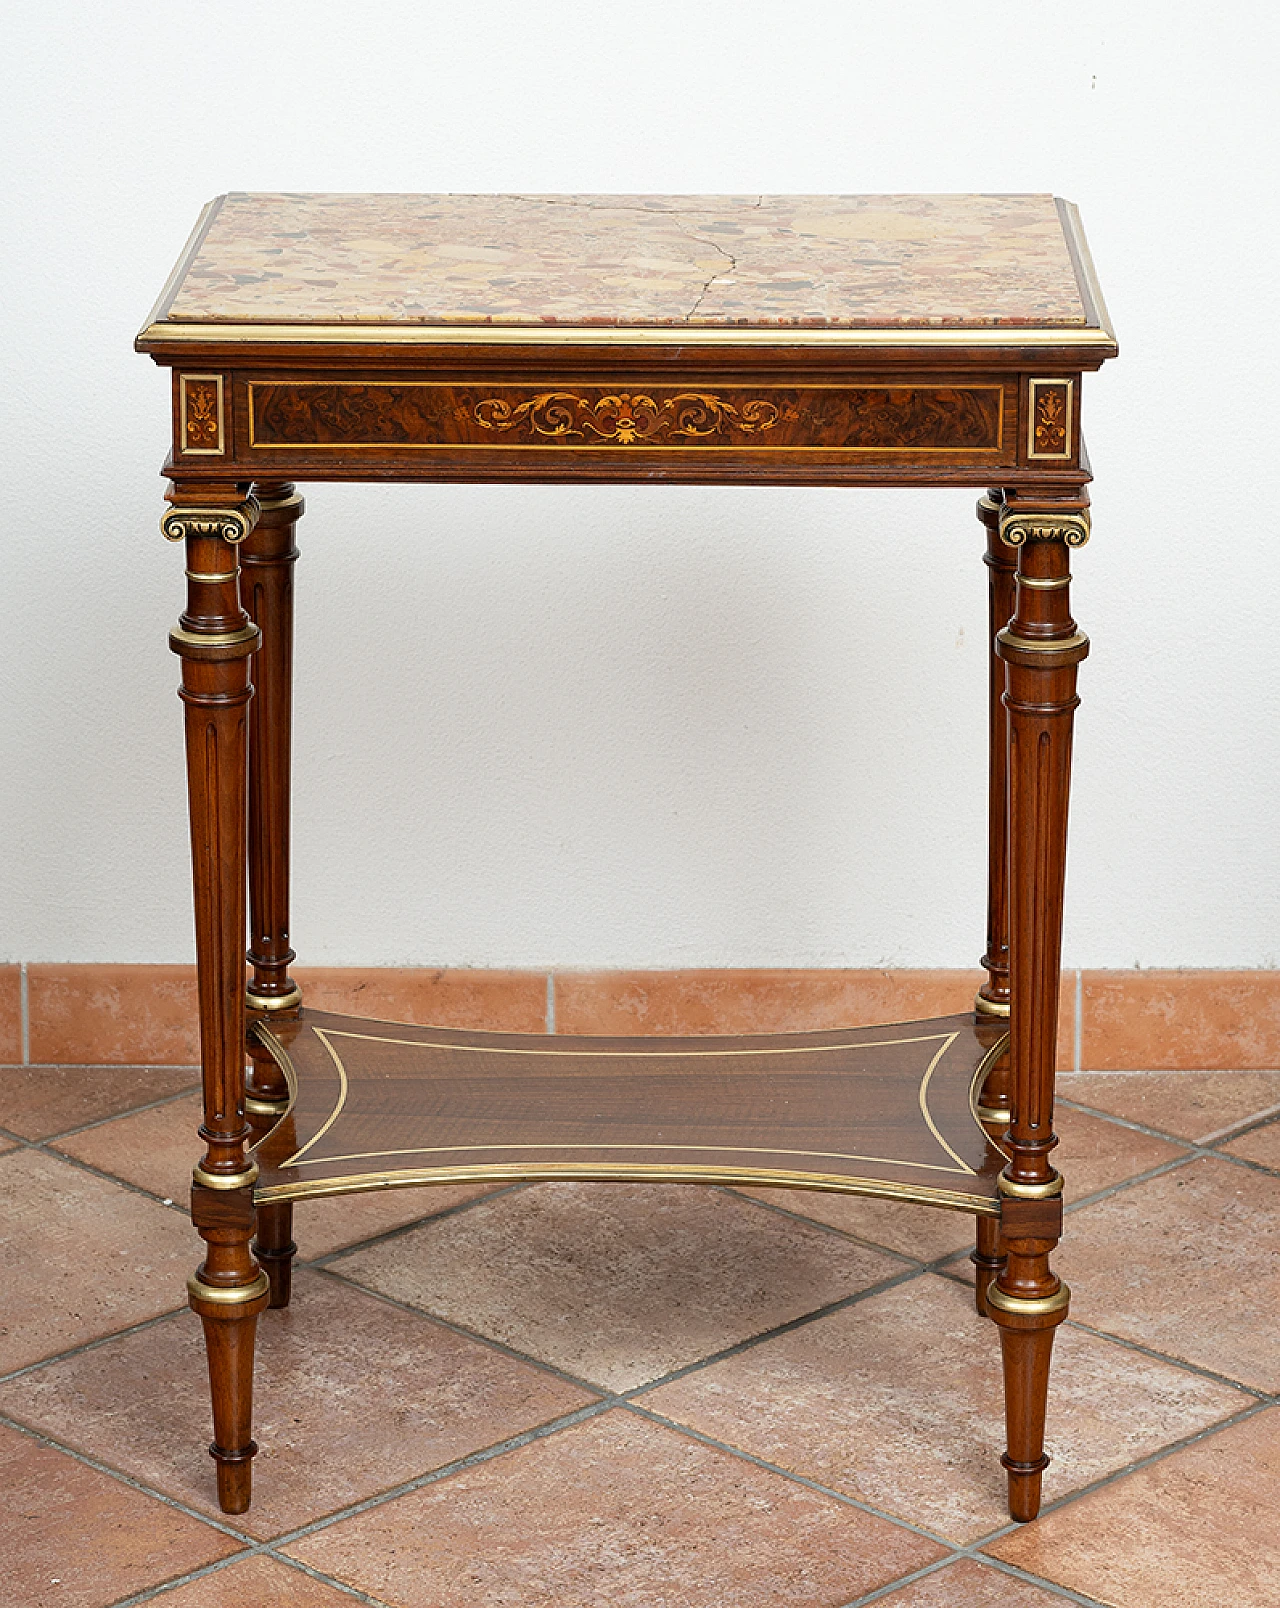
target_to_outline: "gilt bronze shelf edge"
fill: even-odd
[[[317,1180],[312,1183],[263,1184],[254,1189],[254,1202],[260,1205],[389,1189],[475,1182],[515,1182],[560,1181],[700,1183],[784,1188],[892,1199],[984,1216],[1000,1217],[1000,1200],[878,1180],[744,1168],[690,1168],[643,1164],[599,1164],[549,1163],[535,1166],[502,1165],[415,1169]]]

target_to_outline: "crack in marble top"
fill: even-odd
[[[232,194],[220,200],[162,318],[179,323],[341,324],[777,328],[1083,327],[1089,322],[1054,199],[1047,195],[761,196],[432,195]]]

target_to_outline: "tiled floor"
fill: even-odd
[[[181,1297],[198,1246],[180,1203],[193,1154],[191,1072],[117,1067],[0,1069],[0,1598],[18,1608],[98,1608],[149,1601],[178,1608],[336,1608],[353,1601],[407,1608],[1031,1608],[1066,1602],[1173,1608],[1280,1603],[1280,1340],[1280,1073],[1090,1073],[1062,1078],[1061,1159],[1073,1195],[1059,1264],[1076,1295],[1055,1352],[1045,1513],[1033,1526],[1013,1527],[1003,1513],[998,1345],[967,1289],[969,1220],[920,1208],[769,1190],[550,1185],[396,1193],[312,1204],[297,1219],[305,1255],[291,1308],[260,1323],[255,1505],[232,1522],[215,1508],[200,1334]]]

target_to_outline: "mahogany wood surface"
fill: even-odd
[[[1076,668],[1089,646],[1070,616],[1068,555],[1089,536],[1080,378],[1117,352],[1073,207],[1047,198],[502,198],[231,197],[208,208],[136,345],[173,371],[173,441],[165,534],[186,547],[189,603],[171,640],[183,663],[205,1107],[191,1209],[207,1253],[188,1290],[207,1334],[219,1499],[229,1513],[250,1503],[253,1344],[259,1311],[288,1302],[292,1203],[311,1195],[475,1178],[552,1177],[764,1181],[920,1200],[976,1214],[976,1302],[1001,1330],[1011,1514],[1025,1520],[1039,1511],[1049,1353],[1069,1296],[1049,1264],[1061,1230],[1061,1179],[1050,1162],[1069,771]],[[971,1016],[828,1033],[671,1040],[522,1037],[372,1023],[302,1009],[289,972],[289,812],[295,483],[331,480],[983,485],[990,611],[987,975]],[[655,239],[635,260],[688,259],[665,291],[644,276],[579,277],[572,249],[539,255],[538,209],[587,202]],[[436,245],[423,218],[446,218],[469,261],[501,247],[515,266],[480,286],[436,264],[433,293],[454,301],[431,313],[413,254]],[[704,235],[714,228],[753,242],[741,283],[717,269],[690,310],[683,274],[716,248],[688,227],[695,213]],[[382,219],[399,244],[389,255],[341,223],[345,215]],[[593,216],[577,220],[588,257],[612,249]],[[618,318],[600,316],[600,283],[619,284]],[[929,238],[930,217],[962,225],[943,240]],[[881,249],[856,243],[869,215]],[[985,240],[970,261],[966,219]],[[787,272],[789,250],[811,278]]]
[[[303,1008],[287,1020],[261,1019],[254,1030],[288,1070],[293,1095],[286,1132],[266,1137],[256,1152],[262,1171],[254,1193],[258,1203],[418,1183],[455,1183],[463,1179],[614,1178],[781,1184],[920,1200],[980,1212],[999,1212],[996,1179],[1008,1158],[992,1144],[973,1113],[972,1092],[1005,1041],[1005,1032],[970,1015],[821,1033],[681,1038],[621,1038],[467,1032],[372,1021]]]

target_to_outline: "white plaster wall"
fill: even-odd
[[[1263,3],[888,3],[484,4],[54,0],[9,6],[4,40],[3,559],[0,959],[159,962],[191,955],[177,669],[164,640],[180,602],[181,556],[158,537],[167,381],[130,344],[203,202],[221,190],[1055,191],[1079,202],[1121,339],[1122,359],[1086,383],[1085,422],[1097,478],[1094,541],[1075,561],[1077,615],[1096,643],[1082,676],[1066,962],[1086,966],[1264,966],[1277,964],[1280,536],[1276,497],[1278,13]],[[349,488],[311,487],[300,576],[296,944],[307,962],[558,966],[963,965],[982,946],[985,579],[972,493],[612,488]]]

